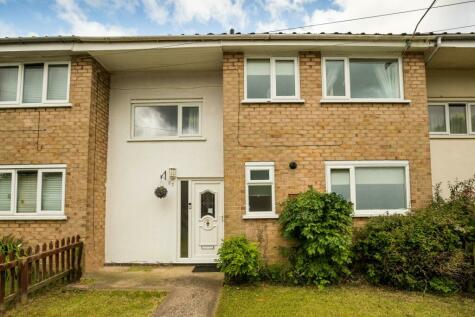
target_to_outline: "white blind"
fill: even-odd
[[[62,172],[43,172],[42,177],[42,189],[41,200],[42,210],[47,211],[62,211]]]
[[[0,67],[0,102],[9,101],[17,101],[18,71],[18,66],[6,66],[4,67]]]
[[[47,96],[47,100],[67,100],[67,93],[68,71],[68,64],[62,64],[60,65],[49,65],[48,68]]]
[[[17,213],[27,213],[36,212],[37,186],[37,171],[22,171],[17,173]]]
[[[10,173],[0,173],[0,211],[10,211],[11,205],[11,190],[12,174]]]
[[[24,66],[23,94],[23,103],[34,103],[38,102],[38,103],[42,102],[43,78],[43,72],[44,64],[29,64]]]

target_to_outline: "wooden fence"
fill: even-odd
[[[65,283],[79,280],[82,274],[82,264],[83,242],[78,235],[74,237],[50,242],[48,246],[45,242],[42,246],[38,245],[33,249],[30,246],[26,251],[22,250],[19,257],[12,253],[7,256],[0,255],[0,316],[2,316],[8,302],[17,302],[26,303],[28,294],[44,287],[56,281],[63,280]]]

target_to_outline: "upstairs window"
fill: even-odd
[[[290,100],[299,98],[299,90],[297,58],[283,58],[250,58],[246,59],[245,70],[245,95],[247,100],[254,101],[260,101]]]
[[[26,105],[67,103],[69,98],[70,62],[50,62],[48,63],[27,63],[5,64],[0,64],[0,105]]]
[[[351,100],[396,100],[401,100],[403,96],[401,62],[399,58],[358,58],[336,57],[325,57],[323,60],[323,96],[328,99]]]
[[[195,103],[137,103],[133,105],[133,128],[132,135],[134,139],[162,139],[190,137],[196,137],[201,135],[200,115],[200,105]]]
[[[435,103],[429,104],[429,130],[431,134],[435,135],[439,134],[444,135],[466,135],[475,133],[475,104],[471,104],[458,102],[452,103]]]
[[[36,168],[35,166],[13,167],[5,166],[0,168],[0,217],[15,216],[33,216],[64,215],[64,197],[65,175],[65,169],[61,167],[55,168],[46,167]]]

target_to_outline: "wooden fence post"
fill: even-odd
[[[76,280],[80,280],[82,276],[82,259],[83,247],[83,243],[84,242],[80,241],[80,237],[81,236],[77,235],[77,242],[80,243],[78,249],[78,258],[77,263],[78,267],[77,276]]]
[[[72,254],[71,257],[72,257],[71,261],[72,265],[72,270],[70,276],[70,281],[75,281],[76,277],[76,245],[75,247],[76,238],[74,235],[71,240],[73,246],[71,250]]]
[[[29,270],[28,263],[27,259],[21,259],[19,264],[19,271],[20,269],[19,276],[20,283],[19,292],[20,300],[23,304],[27,302],[28,290],[28,272]]]
[[[5,305],[4,298],[5,300],[6,280],[6,272],[3,268],[1,269],[0,270],[0,316],[3,316],[3,314],[5,310]],[[5,256],[1,254],[0,255],[0,265],[4,263],[5,263]]]

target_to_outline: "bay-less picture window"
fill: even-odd
[[[299,94],[298,59],[291,57],[271,58],[247,58],[245,65],[245,96],[246,100],[264,101],[298,99]]]
[[[0,64],[0,105],[26,105],[67,103],[69,99],[70,62],[48,62],[46,63],[27,63],[5,64]]]
[[[460,135],[475,134],[475,104],[472,104],[460,102],[453,102],[451,103],[433,103],[429,104],[429,130],[431,134]]]
[[[0,217],[20,215],[27,216],[58,215],[64,215],[64,210],[65,168],[52,168],[18,167],[7,166],[0,169]]]
[[[261,218],[276,217],[275,211],[274,176],[274,162],[249,162],[245,164],[246,194],[246,218]]]
[[[403,100],[403,86],[401,58],[359,58],[337,57],[323,57],[323,64],[322,73],[323,81],[323,96],[327,99],[351,100]]]
[[[137,103],[133,105],[133,127],[132,135],[134,139],[155,139],[181,137],[193,137],[200,136],[201,132],[201,108],[200,104],[194,103]]]
[[[344,199],[353,203],[355,216],[369,216],[380,215],[388,213],[401,213],[407,211],[410,207],[409,174],[407,161],[360,161],[354,162],[336,161],[334,162],[326,162],[327,186],[327,190],[341,195]]]

